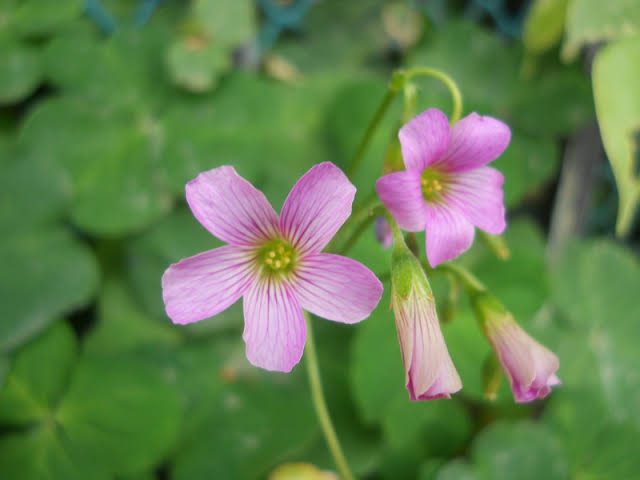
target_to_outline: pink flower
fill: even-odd
[[[375,187],[384,205],[392,214],[402,229],[415,232],[426,230],[426,250],[429,263],[433,266],[451,260],[467,250],[472,244],[474,236],[474,226],[494,235],[502,233],[506,226],[502,187],[504,179],[501,173],[485,165],[496,159],[506,148],[510,140],[510,129],[498,120],[473,113],[462,119],[450,129],[447,117],[438,109],[429,109],[416,117],[400,129],[399,137],[406,170],[389,174],[379,179]]]
[[[509,316],[501,322],[490,322],[487,326],[487,335],[506,374],[509,379],[512,391],[516,402],[521,403],[529,402],[539,398],[545,398],[551,391],[551,387],[556,386],[561,383],[556,374],[559,367],[559,361],[556,355],[531,337]]]
[[[405,372],[405,383],[411,400],[429,400],[441,398],[450,398],[450,394],[457,392],[462,388],[462,383],[448,352],[440,327],[436,311],[435,300],[426,276],[419,263],[403,244],[394,251],[392,262],[392,288],[391,299]]]
[[[209,232],[229,244],[183,260],[169,267],[162,278],[163,296],[167,314],[176,324],[188,324],[216,315],[243,297],[245,325],[243,336],[248,360],[256,366],[270,370],[288,372],[298,363],[302,355],[306,339],[306,330],[302,309],[329,320],[346,323],[355,323],[367,317],[378,303],[382,293],[382,285],[372,272],[360,263],[345,257],[321,252],[349,216],[356,189],[336,166],[328,162],[314,166],[298,181],[289,194],[278,216],[262,193],[237,174],[233,167],[225,166],[202,173],[186,185],[186,198],[195,217]]]
[[[516,402],[523,403],[546,397],[551,391],[551,387],[556,386],[561,383],[556,373],[559,368],[559,360],[556,355],[531,337],[520,327],[509,312],[494,298],[487,294],[480,294],[473,302],[484,331],[491,344],[502,367],[510,382],[511,388]]]

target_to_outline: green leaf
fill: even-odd
[[[10,480],[84,480],[88,479],[97,480],[107,480],[114,478],[93,464],[89,458],[73,458],[69,456],[67,439],[62,432],[49,422],[21,433],[13,433],[0,437],[0,470],[3,474],[3,479]]]
[[[548,273],[546,268],[545,249],[545,240],[538,226],[528,220],[518,220],[511,223],[504,236],[511,252],[510,258],[496,266],[496,260],[494,255],[485,250],[480,258],[473,263],[473,272],[487,287],[514,315],[518,322],[526,326],[532,323],[533,318],[547,300],[550,294]]]
[[[24,424],[45,419],[51,415],[58,400],[66,387],[73,363],[76,359],[77,349],[76,341],[73,331],[66,323],[61,322],[51,328],[41,336],[28,344],[15,354],[5,387],[0,393],[0,423],[13,425]]]
[[[577,66],[562,68],[555,66],[544,70],[528,79],[519,82],[514,90],[514,94],[510,101],[510,116],[515,127],[531,135],[548,137],[567,136],[585,125],[595,117],[590,81],[588,76]]]
[[[25,342],[43,330],[58,317],[86,304],[94,294],[98,278],[98,267],[89,249],[62,230],[53,230],[39,229],[20,233],[0,239],[0,263],[3,267],[0,272],[0,352],[7,352]]]
[[[562,390],[553,395],[549,406],[544,413],[545,418],[559,433],[565,446],[571,466],[571,478],[587,478],[595,480],[603,480],[611,478],[633,478],[640,469],[640,460],[634,453],[640,440],[640,431],[616,420],[597,395],[585,390]]]
[[[564,26],[568,3],[569,0],[535,0],[529,9],[523,28],[523,42],[527,51],[534,54],[541,54],[553,47],[560,41],[564,30]]]
[[[29,479],[38,480],[44,478],[53,480],[82,479],[105,479],[120,475],[135,474],[155,467],[176,443],[182,411],[177,391],[167,381],[168,373],[140,359],[129,356],[85,358],[81,358],[70,380],[66,391],[56,403],[55,409],[38,425],[9,435],[0,440],[0,468],[8,480]],[[43,373],[35,373],[40,377],[45,381]]]
[[[84,343],[84,351],[92,353],[107,354],[113,354],[134,351],[147,348],[176,347],[180,341],[181,336],[178,327],[172,325],[168,319],[164,319],[164,324],[154,320],[140,310],[126,285],[116,279],[109,279],[103,284],[99,300],[98,319],[97,325],[91,330]]]
[[[223,48],[230,48],[250,39],[255,34],[255,4],[250,0],[196,0],[193,5],[188,25],[191,29],[196,29],[204,33]]]
[[[391,402],[398,396],[402,396],[408,401],[408,395],[404,387],[404,379],[405,375],[398,343],[393,314],[389,306],[390,302],[387,287],[385,293],[377,308],[368,319],[358,327],[352,349],[351,382],[355,401],[363,421],[369,424],[379,423],[384,416]]]
[[[602,241],[572,245],[570,251],[553,275],[553,288],[555,303],[570,323],[563,328],[558,336],[558,351],[561,361],[561,377],[568,387],[600,392],[611,415],[619,421],[627,421],[639,428],[636,406],[640,400],[640,376],[637,370],[636,338],[640,335],[640,325],[637,321],[640,312],[635,285],[640,281],[640,267],[633,254],[609,242]]]
[[[68,438],[69,456],[74,459],[90,458],[96,469],[115,473],[130,474],[146,470],[158,464],[159,460],[173,448],[176,441],[182,413],[179,397],[175,388],[169,384],[168,374],[147,362],[124,356],[111,357],[84,357],[79,364],[66,394],[63,398],[55,417]]]
[[[394,448],[401,449],[414,444],[422,445],[423,452],[433,456],[450,456],[464,447],[471,434],[471,418],[463,405],[456,400],[433,402],[409,402],[405,395],[395,397],[388,407],[382,425],[386,440]]]
[[[164,59],[170,33],[169,26],[155,23],[146,25],[144,29],[120,28],[106,40],[99,36],[88,22],[79,22],[55,37],[44,49],[44,63],[46,74],[52,84],[60,88],[67,94],[93,104],[89,111],[95,115],[119,109],[138,111],[165,106],[175,93],[167,80]]]
[[[456,82],[464,95],[464,100],[467,111],[477,109],[483,113],[502,117],[508,108],[510,98],[517,83],[520,53],[517,48],[506,43],[497,36],[471,23],[458,21],[449,23],[432,40],[417,48],[410,58],[410,65],[425,65],[442,70]],[[428,86],[427,95],[433,95],[430,91],[445,93],[445,88],[433,79],[421,81]],[[450,111],[451,99],[447,96],[446,103],[443,107],[445,111]],[[459,58],[466,58],[461,62]],[[472,50],[468,50],[471,44]]]
[[[472,454],[479,479],[494,480],[511,480],[516,478],[520,480],[535,480],[543,478],[549,480],[563,480],[568,478],[568,463],[558,438],[549,429],[542,425],[525,422],[512,424],[506,423],[496,423],[487,428],[475,439],[472,450]]]
[[[158,219],[170,209],[172,199],[167,189],[166,180],[156,166],[162,145],[163,128],[158,118],[146,109],[108,110],[96,110],[81,100],[60,97],[38,105],[24,123],[20,138],[21,144],[30,154],[50,158],[63,167],[70,174],[74,199],[71,212],[74,223],[84,230],[101,235],[120,235],[140,229]]]
[[[625,40],[621,40],[601,49],[594,60],[593,73],[594,95],[599,126],[605,148],[614,173],[619,195],[619,207],[615,233],[622,236],[629,232],[640,197],[640,178],[638,174],[638,161],[640,126],[640,93],[635,86],[640,75],[640,35]],[[640,5],[637,9],[640,18]]]
[[[247,379],[226,385],[219,396],[209,398],[209,414],[200,421],[192,435],[183,441],[172,465],[172,478],[183,480],[218,478],[235,479],[259,478],[271,468],[309,443],[317,433],[315,419],[304,381],[296,376],[276,376],[272,374]]]
[[[0,58],[2,58],[2,62],[0,62],[0,105],[19,102],[33,93],[40,83],[42,79],[40,60],[37,50],[31,47],[9,41],[6,38],[0,37]]]
[[[505,203],[507,207],[514,207],[520,204],[530,196],[534,196],[540,189],[557,170],[560,158],[560,153],[556,143],[549,139],[529,137],[514,130],[510,145],[504,153],[491,165],[503,173],[505,180],[504,187]]]
[[[230,53],[215,44],[200,44],[197,39],[186,38],[176,41],[169,49],[167,55],[167,62],[171,78],[175,84],[195,93],[210,91],[216,85],[220,75],[230,69],[231,65]]]
[[[0,395],[5,386],[5,379],[10,366],[10,363],[8,357],[3,355],[4,356],[0,356]]]
[[[21,36],[40,36],[52,34],[82,14],[84,4],[82,0],[58,0],[55,2],[44,2],[37,0],[22,0],[14,9],[10,18],[9,27]]]
[[[374,59],[382,56],[391,41],[383,28],[382,14],[385,3],[379,0],[361,0],[357,2],[345,2],[341,0],[326,0],[313,6],[305,17],[301,26],[304,36],[290,39],[282,38],[275,47],[275,52],[290,60],[305,73],[335,71],[352,72],[361,70]]]
[[[4,236],[13,234],[17,231],[32,228],[60,217],[67,206],[70,194],[69,180],[63,169],[46,157],[31,155],[27,155],[17,148],[10,148],[2,152],[4,158],[0,159],[0,233]],[[34,195],[38,196],[38,201],[33,201]]]
[[[601,2],[597,0],[571,0],[567,13],[566,28],[566,36],[562,53],[564,58],[571,60],[577,56],[581,47],[587,44],[594,44],[640,33],[640,6],[636,0],[619,0],[612,2]]]
[[[477,480],[478,477],[471,465],[461,460],[453,460],[440,468],[434,480]]]
[[[168,111],[163,119],[166,146],[161,163],[174,192],[184,195],[184,184],[201,172],[225,164],[231,164],[244,176],[264,192],[277,210],[298,178],[315,163],[326,160],[325,150],[316,133],[325,109],[327,93],[321,80],[311,80],[298,88],[262,79],[245,73],[231,74],[210,97],[182,97]]]

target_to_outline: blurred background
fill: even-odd
[[[396,67],[426,65],[450,74],[463,91],[465,110],[500,117],[512,127],[513,142],[495,165],[505,173],[511,258],[502,262],[480,241],[461,260],[501,299],[530,333],[559,354],[562,384],[546,401],[515,406],[505,381],[495,401],[484,399],[482,373],[489,350],[463,295],[443,277],[432,278],[447,343],[465,388],[450,401],[410,403],[387,293],[371,318],[354,327],[315,321],[323,381],[345,453],[359,478],[375,480],[640,479],[640,378],[638,348],[640,325],[638,230],[633,223],[640,154],[640,4],[635,0],[428,0],[138,0],[0,0],[0,479],[5,480],[153,480],[329,478],[309,467],[306,474],[273,470],[282,463],[301,462],[334,470],[314,416],[302,363],[289,375],[263,372],[250,366],[243,355],[241,302],[215,318],[187,327],[174,327],[164,313],[159,280],[167,265],[220,244],[197,223],[184,204],[184,183],[201,171],[228,163],[265,192],[277,209],[298,177],[316,162],[329,160],[346,167]],[[402,106],[399,100],[383,123],[355,180],[359,202],[369,195],[400,124]],[[384,278],[390,264],[370,229],[350,253]],[[450,113],[449,93],[436,81],[419,81],[418,109],[436,106]]]

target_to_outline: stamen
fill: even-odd
[[[422,193],[424,198],[427,202],[437,202],[441,200],[441,194],[446,188],[448,181],[447,174],[434,169],[435,168],[427,168],[422,174],[421,181],[420,179]]]
[[[271,275],[278,274],[278,275],[288,273],[294,266],[297,255],[293,247],[287,241],[279,239],[274,239],[263,245],[257,252],[257,259],[263,266],[263,273]]]

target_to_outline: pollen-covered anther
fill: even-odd
[[[439,199],[445,188],[446,180],[444,174],[427,168],[423,174],[420,182],[421,184],[421,190],[426,201],[435,201]]]
[[[283,240],[277,239],[269,242],[262,247],[258,253],[258,259],[262,261],[265,273],[285,273],[291,270],[292,267],[295,260],[296,254],[293,247]]]

